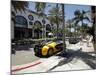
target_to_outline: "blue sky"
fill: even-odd
[[[74,11],[77,10],[81,10],[90,11],[91,7],[88,5],[79,5],[69,4],[65,4],[65,20],[68,21],[66,20],[70,19],[74,17]],[[46,14],[50,13],[48,11],[53,7],[57,5],[54,3],[47,3],[47,5],[45,9],[45,14]],[[33,2],[29,2],[29,9],[33,11],[35,11],[35,3]],[[47,6],[50,5],[49,7]]]
[[[74,11],[77,10],[81,10],[90,11],[91,10],[90,6],[86,5],[78,5],[66,4],[65,7],[65,14],[67,19],[70,19],[74,17]]]

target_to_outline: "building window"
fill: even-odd
[[[37,39],[42,38],[42,28],[41,30],[42,26],[42,25],[40,21],[35,21],[34,24],[33,28],[34,26],[34,38],[39,38]]]
[[[46,30],[47,30],[51,31],[51,27],[50,24],[47,24],[46,26]]]
[[[28,25],[27,20],[25,17],[21,16],[16,16],[15,19],[15,24],[17,24],[27,26]]]
[[[42,25],[40,21],[35,21],[34,24],[34,28],[37,29],[42,28]]]
[[[32,20],[35,18],[31,15],[28,15],[29,20],[33,21]]]
[[[33,25],[33,21],[32,23],[30,20],[29,25]]]

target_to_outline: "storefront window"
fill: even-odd
[[[33,25],[33,21],[32,23],[30,20],[29,25]]]
[[[36,29],[39,28],[37,29],[42,28],[42,25],[40,21],[35,21],[34,24],[35,29]]]
[[[50,24],[47,24],[46,26],[46,30],[51,30],[51,28]]]
[[[22,16],[16,16],[15,19],[15,24],[27,26],[28,24],[26,18]]]

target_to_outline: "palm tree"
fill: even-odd
[[[76,28],[79,22],[81,22],[82,27],[83,29],[84,22],[82,21],[86,20],[90,22],[90,20],[88,16],[87,17],[87,13],[89,13],[89,11],[83,11],[85,10],[79,11],[81,10],[76,10],[74,13],[75,17],[71,20],[73,20],[75,24],[75,31],[76,33]]]
[[[36,12],[40,14],[43,13],[44,13],[45,7],[46,7],[46,3],[38,2],[36,2],[35,5]]]
[[[68,32],[69,30],[68,34],[70,38],[72,35],[71,30],[74,26],[72,20],[70,19],[66,22],[68,23],[67,28],[69,28]]]
[[[18,11],[23,12],[21,11],[25,11],[25,10],[28,6],[29,5],[28,2],[24,1],[11,1],[11,3],[16,12]]]
[[[66,52],[66,45],[65,40],[66,42],[65,37],[65,9],[64,4],[60,4],[62,5],[62,15],[63,23],[62,21],[63,25],[63,52]]]
[[[46,3],[40,2],[35,2],[35,9],[39,17],[44,17],[42,18],[46,17],[45,11],[46,5]]]
[[[63,12],[59,11],[58,5],[57,3],[55,8],[54,6],[50,11],[49,9],[49,15],[48,13],[49,16],[48,17],[51,23],[52,24],[56,24],[57,26],[57,30],[56,35],[57,33],[57,38],[58,40],[58,36],[59,32],[58,34],[59,27],[59,24],[62,23],[63,19],[62,18],[62,14],[61,13]]]
[[[46,38],[46,26],[44,25],[45,24],[45,20],[44,20],[46,16],[44,11],[45,11],[45,8],[46,8],[46,3],[43,3],[43,2],[37,2],[35,3],[35,9],[39,17],[42,17],[43,19],[42,21],[43,22],[43,27],[42,28],[43,28],[43,31],[45,31],[45,33],[44,34],[42,33],[42,38],[45,35],[45,38]],[[44,26],[45,26],[45,27]],[[44,27],[44,28],[43,27]]]
[[[15,12],[13,11],[11,11],[12,19],[12,21],[16,21],[14,19],[16,15],[16,12],[19,11],[20,12],[25,11],[25,10],[28,6],[29,5],[28,2],[22,1],[11,1],[12,7],[14,8]]]
[[[16,21],[14,20],[16,15],[16,12],[19,11],[20,12],[25,11],[25,10],[28,6],[29,5],[28,2],[22,1],[11,1],[12,7],[13,7],[15,11],[11,11],[11,13],[12,19],[10,19],[14,22]]]

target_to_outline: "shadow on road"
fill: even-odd
[[[29,48],[33,47],[30,45],[17,45],[13,47],[15,48],[14,49],[18,51],[25,50],[25,51],[29,50]]]
[[[90,65],[91,69],[95,69],[96,67],[96,57],[91,55],[91,53],[82,52],[82,50],[80,49],[76,51],[70,49],[66,51],[62,51],[60,54],[55,55],[60,57],[59,58],[59,59],[63,57],[64,59],[59,62],[58,64],[47,71],[48,72],[56,68],[56,67],[64,65],[69,63],[75,58],[77,59],[75,60],[80,59],[84,61],[82,62],[85,62],[89,67]]]

